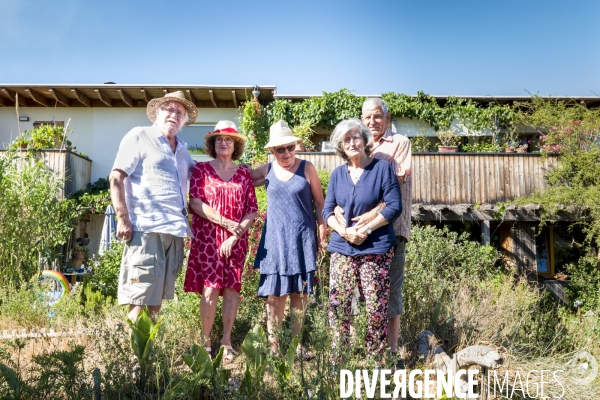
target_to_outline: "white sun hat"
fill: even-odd
[[[274,147],[281,146],[286,144],[302,142],[302,139],[295,136],[286,121],[280,120],[270,127],[269,141],[264,148],[267,149]]]

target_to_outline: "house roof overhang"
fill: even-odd
[[[0,84],[0,107],[14,106],[17,100],[22,107],[128,107],[145,108],[150,100],[175,91],[183,91],[187,99],[195,103],[198,108],[237,108],[248,99],[252,98],[252,92],[256,87],[260,92],[258,99],[263,104],[274,100],[276,85],[206,85],[124,84]]]

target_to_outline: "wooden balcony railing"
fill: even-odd
[[[412,153],[413,191],[413,203],[426,205],[439,204],[451,205],[458,204],[493,204],[532,194],[546,186],[544,175],[558,164],[558,156],[543,157],[539,154],[523,153]],[[331,171],[344,162],[341,158],[331,153],[297,152],[296,157],[312,162],[318,170],[324,169]],[[273,156],[269,153],[269,160],[273,161]]]
[[[62,199],[67,197],[81,189],[85,189],[87,185],[91,180],[91,175],[92,161],[68,150],[49,149],[35,151],[35,157],[43,161],[47,168],[57,174],[60,178],[64,179],[64,186],[57,195],[57,199]],[[26,150],[16,152],[16,156],[26,156]]]

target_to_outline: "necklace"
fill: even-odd
[[[357,182],[360,178],[362,174],[364,171],[364,169],[359,170],[358,167],[355,171],[351,171],[349,167],[348,169],[348,172],[351,178],[354,182]]]
[[[279,166],[284,169],[288,170],[292,168],[295,164],[296,163],[296,159],[294,157],[294,160],[293,164],[292,164],[289,166],[288,167],[282,166],[278,163]]]

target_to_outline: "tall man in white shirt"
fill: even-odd
[[[111,199],[118,218],[117,237],[126,241],[122,259],[118,285],[118,303],[122,305],[129,304],[129,318],[134,321],[144,306],[148,306],[151,317],[160,310],[163,299],[173,299],[175,280],[182,266],[184,257],[183,238],[188,235],[187,212],[187,183],[195,164],[187,149],[187,144],[177,137],[177,133],[186,125],[193,123],[197,117],[198,111],[195,105],[186,99],[182,92],[175,92],[149,101],[146,112],[153,126],[132,128],[122,140],[110,176]]]

